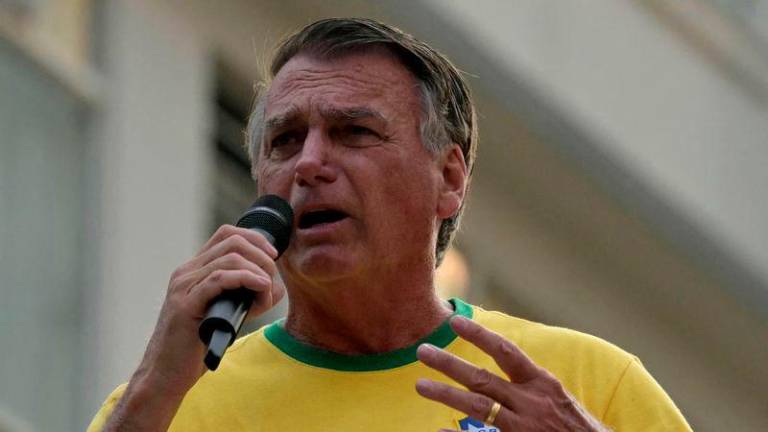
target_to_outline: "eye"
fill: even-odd
[[[331,133],[343,142],[346,146],[356,147],[369,147],[378,144],[382,139],[381,135],[374,129],[357,124],[349,124],[340,127]]]
[[[299,138],[295,132],[286,132],[278,135],[272,139],[271,143],[271,147],[274,148],[280,147],[297,143]]]
[[[377,135],[372,130],[367,128],[367,127],[362,126],[354,125],[353,126],[349,126],[348,131],[351,135]]]
[[[343,144],[350,147],[369,147],[379,144],[382,140],[381,135],[375,130],[368,127],[357,124],[350,124],[340,127],[331,133]]]
[[[293,155],[301,148],[306,134],[300,131],[287,131],[278,134],[269,141],[268,156],[275,158],[287,158]]]

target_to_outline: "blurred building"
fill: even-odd
[[[696,431],[768,431],[768,164],[768,5],[766,1],[650,0],[541,2],[537,1],[298,1],[294,2],[177,0],[0,0],[0,430],[82,430],[107,394],[136,368],[155,321],[172,270],[191,257],[219,223],[233,221],[255,195],[247,161],[240,147],[244,124],[266,53],[282,35],[320,16],[370,16],[395,24],[438,47],[466,71],[480,104],[481,146],[465,224],[441,280],[442,289],[489,308],[598,335],[638,355],[673,397]]]

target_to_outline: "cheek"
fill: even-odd
[[[262,162],[257,167],[257,184],[258,194],[261,195],[268,193],[284,196],[290,192],[290,187],[293,180],[292,170],[285,164],[278,165],[266,162]]]
[[[387,206],[392,219],[398,219],[401,223],[405,221],[409,229],[414,230],[418,226],[430,225],[436,217],[437,197],[435,180],[430,171],[424,169],[424,166],[408,166],[406,172],[401,164],[399,167],[393,167],[383,174],[386,180],[384,184],[386,201],[380,204]],[[404,173],[398,176],[391,173]]]

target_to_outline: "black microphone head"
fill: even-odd
[[[287,249],[292,229],[293,221],[293,211],[289,203],[275,195],[265,195],[258,198],[236,223],[236,226],[247,228],[256,228],[270,234],[275,240],[273,246],[278,250],[278,258]]]

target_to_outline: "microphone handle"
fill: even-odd
[[[213,300],[205,317],[199,327],[199,335],[201,339],[207,346],[204,362],[210,371],[216,370],[226,350],[234,341],[253,302],[254,292],[246,288],[241,288],[225,291]],[[275,238],[269,233],[258,228],[251,228],[264,236],[274,246]]]

